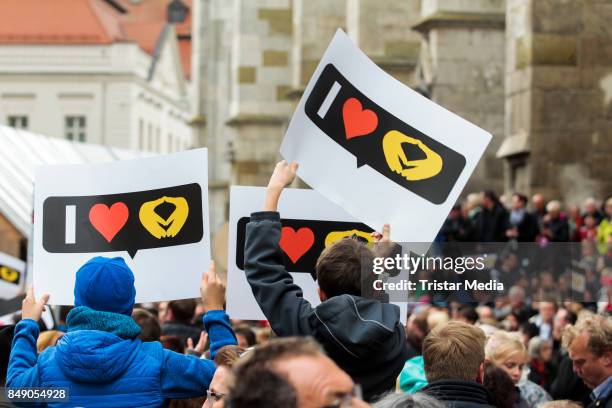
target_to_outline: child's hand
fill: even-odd
[[[382,233],[381,233],[377,231],[372,232],[371,235],[374,239],[375,242],[380,243],[390,242],[390,225],[388,224],[384,224]]]
[[[37,302],[34,296],[33,288],[31,286],[28,290],[27,295],[22,304],[22,319],[31,319],[37,322],[41,317],[42,313],[49,298],[49,294],[44,294]]]
[[[298,163],[294,162],[290,164],[283,160],[277,164],[271,177],[268,185],[268,189],[281,190],[291,183],[294,180],[298,166]]]
[[[204,331],[202,331],[199,339],[196,345],[194,347],[193,340],[190,338],[187,339],[187,348],[192,350],[200,354],[200,355],[204,353],[207,340],[208,340],[208,334]]]
[[[207,312],[213,310],[223,310],[225,301],[225,293],[226,289],[223,283],[216,273],[214,262],[211,262],[210,270],[203,274],[200,288],[204,311]]]

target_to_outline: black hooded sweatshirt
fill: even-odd
[[[279,245],[281,234],[280,216],[278,212],[258,212],[252,214],[246,229],[245,256],[245,273],[256,300],[277,336],[312,336],[322,345],[328,355],[362,387],[365,400],[369,400],[395,388],[396,380],[407,358],[408,352],[404,327],[401,323],[399,308],[395,305],[348,294],[332,297],[315,308],[304,298],[301,288],[296,285],[284,266],[282,250]]]

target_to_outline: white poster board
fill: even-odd
[[[49,292],[51,304],[71,305],[74,301],[73,292],[76,270],[93,256],[122,257],[135,274],[136,302],[158,301],[199,297],[199,284],[202,272],[210,266],[210,239],[208,202],[207,149],[196,149],[174,154],[142,159],[85,165],[42,166],[37,168],[35,179],[35,200],[33,282],[37,294]]]
[[[404,85],[383,71],[352,43],[345,33],[338,30],[313,75],[294,114],[280,149],[281,155],[288,161],[299,162],[298,176],[316,190],[360,221],[374,228],[390,222],[395,242],[432,242],[473,171],[491,138],[489,133],[438,105]],[[423,251],[422,245],[414,250]]]
[[[300,189],[284,189],[279,202],[279,210],[282,224],[281,247],[286,255],[285,264],[295,283],[302,289],[304,297],[315,307],[320,303],[317,293],[317,285],[313,277],[315,262],[324,247],[346,236],[356,234],[361,238],[369,237],[371,230],[314,190]],[[230,190],[230,204],[227,285],[227,312],[232,319],[265,320],[266,318],[257,303],[249,286],[243,267],[245,230],[251,213],[261,211],[267,188],[232,186]],[[397,303],[401,311],[402,321],[405,322],[406,303]]]
[[[11,299],[18,295],[24,289],[25,277],[25,262],[8,254],[0,252],[0,299]]]

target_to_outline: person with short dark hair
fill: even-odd
[[[256,345],[257,341],[256,340],[256,335],[254,331],[249,327],[245,325],[239,325],[234,328],[234,332],[238,340],[238,344],[240,347],[247,348]]]
[[[476,239],[480,242],[504,242],[508,240],[506,235],[508,218],[508,212],[501,203],[495,193],[489,189],[481,193],[481,205],[482,209],[478,215],[476,231]]]
[[[517,403],[520,403],[520,394],[510,376],[503,370],[497,367],[493,364],[485,364],[484,379],[484,386],[492,397],[493,403],[497,408],[517,408]]]
[[[161,329],[157,317],[145,309],[140,309],[138,308],[133,310],[132,317],[136,323],[141,327],[141,331],[138,337],[144,342],[151,341],[159,341],[161,334]]]
[[[310,338],[300,337],[290,337],[271,340],[268,344],[255,347],[238,360],[234,367],[234,379],[225,403],[225,408],[239,408],[262,407],[270,408],[341,407],[348,406],[357,408],[369,406],[359,397],[359,390],[348,375],[343,371],[325,354],[320,346]]]
[[[527,211],[528,199],[526,195],[519,193],[515,193],[512,195],[511,210],[509,214],[508,224],[508,228],[505,235],[510,239],[519,242],[534,242],[538,234],[539,230],[538,221],[535,216]]]
[[[194,343],[198,342],[202,329],[192,324],[197,304],[196,299],[184,299],[180,300],[171,301],[161,307],[160,313],[161,333],[164,336],[172,336],[179,339],[184,347],[187,343],[187,339],[191,338]]]
[[[279,243],[281,236],[281,220],[277,209],[280,196],[284,188],[294,179],[297,168],[296,162],[290,165],[283,160],[276,167],[268,185],[264,211],[253,213],[246,227],[245,260],[245,273],[256,300],[277,336],[311,335],[325,348],[328,355],[358,383],[363,387],[365,399],[369,400],[394,388],[397,376],[401,371],[408,354],[404,328],[400,321],[400,311],[398,306],[361,296],[361,283],[362,271],[372,276],[373,251],[358,241],[349,238],[338,241],[326,248],[320,255],[316,265],[318,292],[322,303],[315,308],[304,298],[301,288],[296,285],[284,265],[283,253]],[[388,241],[389,227],[385,227],[382,240]]]

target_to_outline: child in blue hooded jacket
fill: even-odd
[[[37,356],[36,343],[39,331],[37,322],[49,297],[45,295],[37,302],[31,288],[22,306],[22,320],[16,325],[7,377],[7,388],[40,387],[62,387],[68,389],[69,402],[47,403],[51,407],[71,406],[102,407],[160,407],[166,399],[180,399],[204,395],[214,374],[215,366],[212,361],[184,355],[164,349],[160,342],[142,342],[138,337],[140,328],[131,317],[135,298],[134,275],[122,258],[96,257],[84,264],[77,273],[74,291],[75,307],[67,317],[68,331],[57,344]],[[203,320],[211,342],[211,359],[222,346],[237,343],[227,315],[223,310],[225,289],[213,268],[202,279],[201,293],[206,313]]]

